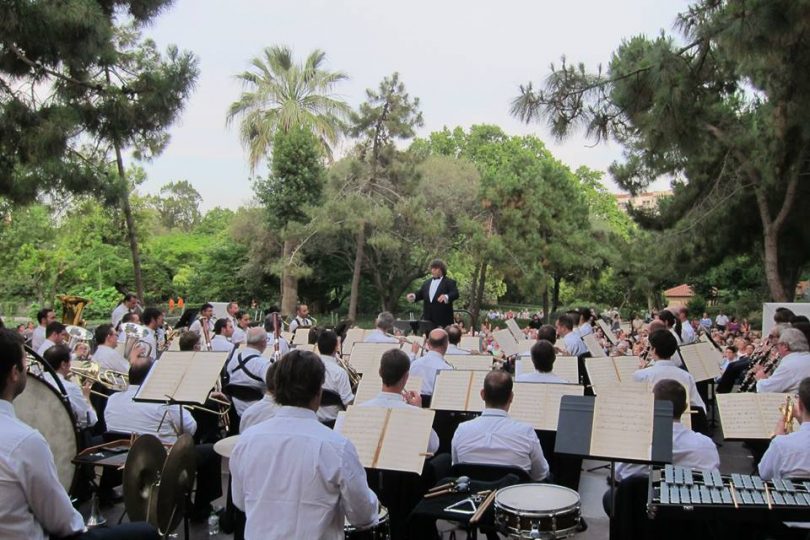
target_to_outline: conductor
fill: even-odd
[[[410,303],[419,300],[423,300],[423,309],[422,320],[431,322],[436,327],[444,327],[453,324],[453,301],[459,298],[456,282],[446,276],[447,266],[442,260],[436,259],[430,263],[431,279],[426,281],[417,293],[409,293],[406,297]]]

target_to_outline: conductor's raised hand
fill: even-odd
[[[446,303],[445,304],[449,302],[449,298],[447,294],[443,294],[438,297],[438,302],[442,303]]]

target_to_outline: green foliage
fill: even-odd
[[[168,229],[178,229],[188,232],[198,224],[201,218],[201,213],[199,208],[202,198],[198,191],[186,179],[175,182],[171,182],[161,187],[159,196],[151,199],[152,203],[159,215],[161,224]]]
[[[85,308],[82,313],[82,317],[86,320],[91,320],[108,319],[114,309],[121,300],[121,294],[113,287],[107,287],[100,289],[95,289],[91,287],[81,287],[70,291],[70,294],[75,294],[91,301]]]

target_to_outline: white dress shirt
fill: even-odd
[[[280,335],[278,340],[279,342],[279,351],[282,357],[290,351],[290,345],[288,341],[284,337]],[[268,333],[267,341],[266,354],[272,355],[274,350],[275,338],[273,333]]]
[[[232,356],[226,366],[227,371],[230,376],[230,384],[251,387],[258,389],[263,393],[267,391],[265,382],[267,371],[272,362],[267,358],[261,355],[259,351],[250,347],[246,347]],[[252,402],[247,402],[234,398],[233,399],[234,406],[240,417]],[[254,375],[262,380],[260,381],[248,376],[244,369],[237,369],[240,358],[244,360],[245,367]]]
[[[117,350],[102,344],[100,345],[92,356],[92,360],[97,363],[98,363],[101,370],[112,370],[125,373],[128,373],[129,368],[129,364]]]
[[[800,428],[793,433],[774,437],[759,464],[759,474],[763,480],[771,480],[775,478],[810,478],[810,422],[801,423]]]
[[[452,440],[452,463],[472,463],[501,465],[518,467],[526,471],[533,481],[540,481],[548,475],[549,467],[543,453],[535,431],[531,425],[511,419],[505,410],[486,408],[478,418],[459,424]]]
[[[289,331],[294,334],[299,327],[304,328],[310,327],[313,325],[311,319],[307,317],[303,319],[297,316],[289,323]]]
[[[371,331],[365,336],[363,341],[366,343],[386,343],[399,344],[399,340],[395,337],[386,335],[381,329],[376,328]]]
[[[234,348],[234,344],[229,341],[225,336],[219,335],[214,335],[211,340],[211,351],[216,352],[229,352]]]
[[[124,315],[130,312],[130,309],[123,303],[119,303],[112,312],[111,317],[111,321],[113,328],[117,328],[122,319],[123,319]]]
[[[435,351],[428,351],[425,355],[412,362],[410,369],[411,376],[422,377],[422,384],[420,392],[423,395],[432,395],[435,385],[436,378],[438,371],[454,369],[444,359],[440,354]]]
[[[589,322],[585,322],[576,329],[577,334],[579,335],[580,339],[584,337],[586,335],[591,334],[593,333],[593,329]]]
[[[84,531],[84,521],[80,513],[74,509],[66,492],[59,480],[51,451],[45,439],[40,433],[16,418],[12,403],[0,399],[0,457],[0,536],[5,540],[48,540],[51,534],[58,537],[66,537]]]
[[[46,351],[52,347],[56,345],[54,342],[49,339],[46,338],[41,344],[37,350],[36,351],[39,356],[43,356]]]
[[[381,392],[374,398],[357,405],[361,407],[373,407],[388,408],[392,409],[397,408],[408,408],[419,409],[418,407],[408,404],[404,399],[402,395],[389,392]],[[435,430],[431,429],[428,445],[427,452],[435,455],[438,450],[440,442]]]
[[[723,326],[723,327],[727,326],[729,321],[728,317],[722,314],[721,314],[716,317],[715,322],[717,326]]]
[[[85,397],[80,387],[76,384],[65,379],[61,373],[56,374],[64,388],[78,425],[80,428],[91,427],[97,423],[98,419],[96,411]],[[54,380],[51,373],[45,373],[44,379],[55,389],[59,392],[59,388]]]
[[[146,326],[146,334],[142,340],[147,343],[151,346],[151,350],[149,355],[152,360],[157,360],[157,339],[156,332],[150,328]]]
[[[439,286],[442,280],[441,276],[440,278],[432,278],[429,287],[429,298],[430,302],[433,302],[435,296]]]
[[[234,330],[233,334],[231,338],[231,343],[236,344],[240,344],[246,340],[246,331],[241,328],[237,326],[234,326]]]
[[[34,328],[31,339],[31,347],[34,351],[38,351],[40,347],[46,338],[46,327],[40,325]]]
[[[686,371],[676,366],[675,362],[671,360],[655,360],[652,365],[646,368],[638,370],[633,373],[633,380],[637,382],[648,382],[652,388],[659,380],[671,379],[681,383],[687,391],[690,399],[690,404],[701,408],[706,412],[706,407],[702,399],[697,390],[693,376]]]
[[[448,348],[444,356],[451,355],[468,355],[473,354],[469,351],[464,349],[459,348],[458,346],[453,344],[449,344]]]
[[[569,355],[574,356],[579,356],[588,352],[588,349],[578,334],[574,331],[567,333],[563,340],[565,348]]]
[[[193,436],[197,427],[196,422],[190,412],[177,405],[166,405],[158,403],[140,402],[132,401],[141,386],[131,384],[127,390],[110,395],[105,411],[105,418],[108,431],[142,434],[152,434],[159,438],[163,443],[174,444],[180,434],[187,433]]]
[[[777,393],[797,393],[800,382],[805,378],[810,376],[810,352],[791,352],[780,360],[778,365],[770,377],[757,381],[756,388],[758,393],[776,392]]]
[[[367,484],[366,475],[355,448],[349,440],[318,422],[315,413],[308,409],[293,407],[280,407],[274,417],[243,432],[233,451],[230,461],[233,501],[236,506],[245,511],[247,518],[245,536],[247,540],[263,539],[268,540],[294,538],[328,540],[343,540],[345,519],[355,526],[370,525],[378,519],[378,500]]]
[[[542,372],[534,370],[535,371],[524,373],[517,376],[515,380],[517,382],[549,383],[557,383],[566,384],[570,382],[551,372]]]
[[[348,406],[354,399],[350,384],[346,370],[339,366],[334,356],[320,355],[325,368],[325,379],[322,388],[325,390],[330,390],[338,394],[345,407]],[[316,413],[319,421],[330,421],[336,419],[341,409],[335,405],[321,406]]]
[[[719,470],[720,460],[716,445],[709,437],[695,432],[678,422],[673,422],[673,464],[678,466],[692,468],[700,470]],[[649,465],[620,463],[616,463],[616,479],[620,481],[630,477],[649,474]]]
[[[264,399],[251,403],[242,414],[240,420],[240,433],[255,425],[273,417],[279,406],[271,395],[265,394]]]
[[[688,320],[682,323],[681,337],[683,345],[687,345],[693,343],[697,340],[697,336],[690,322]]]
[[[204,337],[202,331],[202,324],[199,318],[192,322],[189,328],[189,331],[197,333],[200,337]],[[212,317],[207,320],[208,334],[209,336],[213,336],[214,330],[214,322]]]

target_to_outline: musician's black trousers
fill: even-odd
[[[146,523],[138,522],[140,523],[128,523],[110,527],[103,527],[92,529],[81,533],[60,540],[160,540],[160,536],[155,528]]]
[[[195,446],[197,458],[197,485],[192,514],[193,516],[201,519],[207,516],[210,511],[209,504],[218,498],[222,495],[221,460],[219,455],[214,452],[213,444],[204,444]]]

